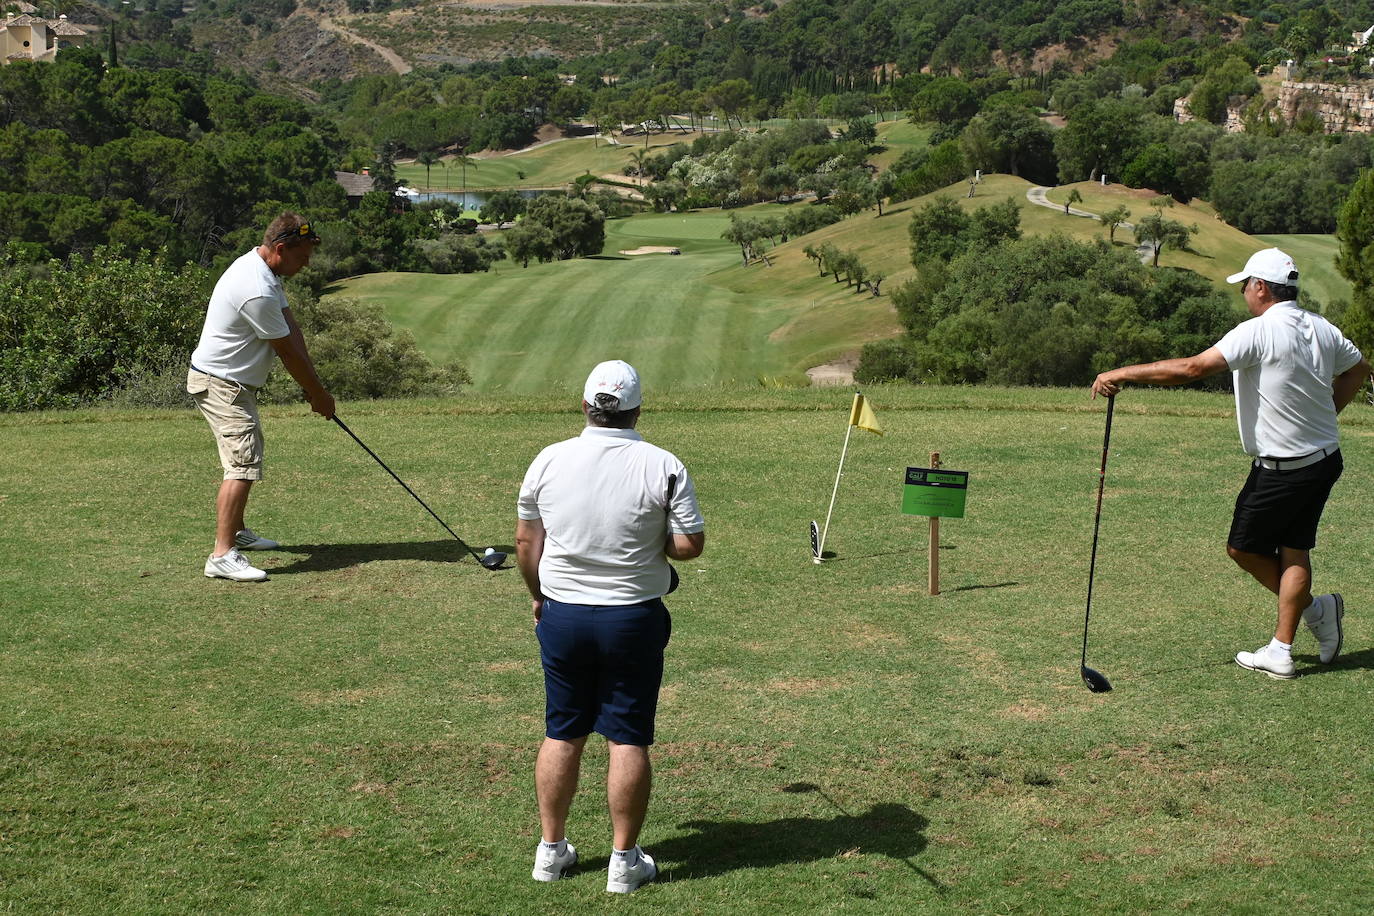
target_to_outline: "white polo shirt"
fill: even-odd
[[[1319,315],[1303,310],[1292,300],[1271,305],[1262,315],[1248,320],[1231,330],[1216,345],[1233,373],[1238,425],[1244,451],[1251,456],[1274,458],[1300,458],[1324,448],[1335,449],[1339,443],[1337,416],[1333,399],[1332,379],[1359,363],[1363,355],[1336,327]]]
[[[280,279],[272,272],[255,248],[234,261],[219,279],[213,291],[199,343],[191,357],[191,364],[196,368],[216,377],[255,387],[263,386],[272,367],[275,351],[268,341],[289,336],[290,329],[282,312],[289,306]]]
[[[646,442],[637,431],[588,427],[577,437],[548,446],[532,462],[522,484],[516,508],[520,520],[542,519],[546,535],[539,571],[543,595],[565,603],[597,605],[632,605],[666,594],[671,573],[663,550],[668,533],[690,534],[705,531],[692,480],[681,461],[670,452]],[[667,502],[668,476],[676,473],[677,483],[671,506]]]

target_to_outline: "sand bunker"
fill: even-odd
[[[656,253],[681,254],[680,248],[672,246],[645,246],[629,250],[621,250],[617,253],[624,255],[636,255]]]

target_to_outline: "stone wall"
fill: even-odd
[[[1311,112],[1320,120],[1326,133],[1347,132],[1367,133],[1374,132],[1374,80],[1342,85],[1284,80],[1281,85],[1278,101],[1278,111],[1282,118],[1290,124],[1304,113]]]

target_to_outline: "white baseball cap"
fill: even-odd
[[[1293,259],[1276,247],[1256,252],[1250,257],[1242,271],[1226,278],[1227,284],[1234,284],[1252,277],[1283,285],[1296,286],[1298,282],[1298,272]]]
[[[584,386],[583,401],[595,407],[597,394],[606,394],[619,399],[619,411],[630,410],[640,406],[642,401],[640,381],[636,370],[626,362],[619,360],[611,360],[600,363],[591,371]]]

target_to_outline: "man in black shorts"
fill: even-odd
[[[1092,393],[1113,396],[1129,381],[1174,386],[1229,370],[1233,373],[1238,422],[1243,448],[1253,459],[1248,479],[1237,499],[1226,551],[1236,563],[1278,597],[1278,621],[1272,641],[1252,652],[1238,652],[1235,659],[1240,666],[1283,680],[1295,676],[1291,650],[1300,617],[1318,640],[1320,662],[1329,663],[1339,654],[1343,640],[1344,602],[1339,594],[1312,595],[1310,555],[1322,509],[1343,468],[1336,416],[1354,397],[1370,373],[1370,365],[1358,349],[1325,319],[1296,306],[1298,273],[1292,259],[1276,248],[1254,253],[1242,271],[1227,278],[1228,283],[1239,283],[1251,317],[1226,334],[1216,345],[1192,357],[1124,367],[1100,374],[1093,383]]]

